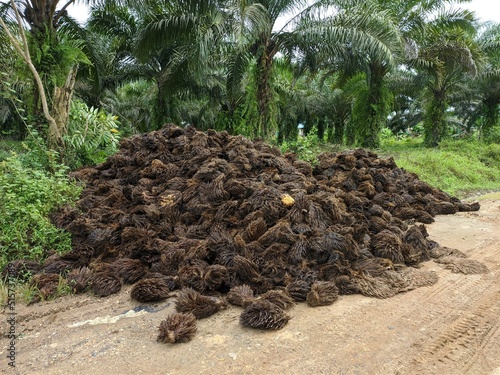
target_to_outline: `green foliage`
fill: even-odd
[[[461,140],[443,140],[437,148],[429,149],[423,146],[421,139],[410,141],[405,141],[394,144],[383,143],[379,154],[394,156],[398,166],[416,174],[423,180],[453,195],[464,197],[475,191],[481,191],[500,190],[500,144],[489,144],[471,139]]]
[[[296,154],[299,159],[309,162],[313,165],[317,163],[317,155],[331,147],[327,147],[318,136],[318,131],[316,127],[314,127],[304,136],[298,136],[296,140],[289,141],[285,140],[280,146],[283,153],[292,152]]]
[[[13,151],[17,153],[22,152],[24,152],[23,143],[19,141],[16,141],[8,139],[1,139],[0,142],[0,161],[2,161],[10,157],[11,156]]]
[[[249,137],[258,137],[258,121],[259,115],[257,105],[255,98],[257,89],[254,72],[256,68],[255,64],[249,64],[247,73],[242,77],[239,83],[246,93],[238,93],[237,88],[233,88],[235,92],[227,94],[232,94],[237,98],[227,98],[227,103],[222,103],[222,108],[219,112],[215,120],[215,128],[218,130],[226,130],[232,134],[240,134]],[[233,86],[238,86],[234,82]]]
[[[399,132],[395,133],[390,129],[386,127],[381,130],[380,135],[380,141],[381,143],[380,148],[384,150],[386,149],[395,150],[393,151],[422,147],[423,143],[423,138],[420,136],[422,132],[422,125],[417,125],[413,129],[406,132]]]
[[[319,140],[317,136],[317,131],[311,131],[308,135],[304,136],[298,136],[296,140],[289,141],[285,140],[281,146],[281,150],[283,153],[290,152],[297,154],[298,158],[312,163],[316,160],[316,156],[319,152],[318,146]]]
[[[71,106],[70,119],[67,134],[63,135],[63,139],[65,146],[65,153],[63,156],[65,163],[73,169],[85,165],[91,165],[101,163],[110,155],[116,152],[120,138],[120,134],[118,130],[119,123],[116,117],[101,110],[93,107],[89,108],[85,103],[78,101],[73,101]]]
[[[27,79],[19,69],[12,71],[13,67],[5,67],[5,71],[0,71],[0,136],[5,136],[13,138],[20,139],[26,134],[26,128],[24,122],[27,111],[32,105],[32,100],[29,93],[32,93],[32,80]],[[0,70],[4,69],[0,63]]]
[[[392,144],[398,140],[398,137],[394,134],[392,130],[387,127],[383,127],[385,128],[382,128],[379,135],[380,141],[384,143],[388,143]]]
[[[498,125],[484,132],[484,140],[488,143],[493,143],[500,144],[500,125]]]
[[[421,72],[426,85],[424,125],[425,133],[425,145],[433,147],[437,146],[449,131],[448,124],[448,117],[450,105],[450,100],[453,96],[466,91],[461,84],[465,79],[469,80],[477,75],[482,58],[479,46],[475,40],[474,16],[470,11],[458,9],[440,13],[435,19],[428,22],[426,28],[425,38],[419,40],[421,47],[416,58],[411,60],[413,67]]]
[[[80,188],[74,184],[69,182],[67,176],[68,168],[61,165],[52,164],[53,171],[47,171],[38,159],[39,153],[29,151],[22,155],[13,155],[0,163],[0,269],[9,261],[21,258],[41,261],[48,250],[63,252],[71,249],[71,240],[70,235],[57,228],[50,222],[49,215],[51,211],[60,206],[75,201],[80,193]]]
[[[67,77],[68,73],[75,64],[90,65],[92,64],[82,50],[84,46],[83,41],[73,39],[68,35],[60,32],[58,38],[49,32],[35,34],[38,39],[32,46],[32,58],[35,65],[42,78],[49,87],[59,86],[60,88],[64,83]]]
[[[153,123],[152,108],[156,99],[158,90],[154,83],[144,79],[140,79],[135,81],[123,84],[114,91],[107,91],[106,95],[103,99],[104,107],[107,111],[116,115],[119,119],[122,126],[120,131],[126,135],[151,131],[156,129]]]

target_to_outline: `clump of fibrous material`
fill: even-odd
[[[452,249],[442,248],[429,237],[424,225],[433,221],[433,216],[480,209],[478,204],[462,202],[420,180],[417,176],[398,167],[393,158],[380,158],[373,152],[363,149],[322,153],[313,165],[262,141],[210,130],[203,132],[191,126],[167,125],[159,130],[122,139],[119,151],[100,164],[79,169],[70,175],[85,186],[75,207],[62,207],[51,215],[53,223],[72,234],[73,250],[64,255],[48,250],[46,259],[41,265],[19,260],[12,263],[12,273],[19,277],[31,272],[34,285],[40,290],[38,300],[55,295],[55,290],[65,283],[76,293],[88,291],[99,297],[109,296],[122,290],[140,303],[160,303],[174,296],[177,315],[171,316],[159,341],[179,342],[192,316],[198,319],[209,317],[231,304],[243,308],[240,321],[243,326],[261,329],[281,329],[289,321],[288,311],[297,303],[305,302],[313,307],[333,304],[341,295],[357,293],[376,298],[386,298],[437,282],[437,273],[418,270],[420,263],[432,259],[454,272],[469,273],[488,272],[485,266]]]
[[[191,313],[173,313],[160,323],[159,327],[159,331],[157,339],[158,342],[167,343],[184,343],[189,341],[193,338],[197,331],[196,324],[196,317]]]

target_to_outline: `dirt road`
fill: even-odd
[[[156,343],[157,326],[173,308],[172,302],[144,306],[130,300],[129,288],[112,297],[100,299],[89,296],[71,296],[31,306],[17,305],[17,330],[21,335],[16,343],[16,369],[7,366],[7,338],[3,336],[0,348],[0,373],[5,374],[205,374],[441,374],[500,374],[500,194],[481,197],[481,211],[437,217],[434,224],[427,226],[431,237],[442,245],[459,249],[473,259],[483,262],[489,269],[489,273],[477,275],[454,274],[432,261],[424,263],[423,269],[437,271],[439,282],[432,287],[425,287],[384,300],[370,298],[359,295],[343,296],[331,306],[312,308],[300,303],[290,311],[292,318],[284,329],[276,332],[264,332],[242,328],[238,322],[241,309],[234,307],[198,322],[198,333],[190,343],[173,345]],[[2,319],[2,333],[6,330],[6,319]]]

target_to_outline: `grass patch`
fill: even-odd
[[[16,302],[22,302],[27,304],[31,302],[34,298],[40,294],[40,293],[37,287],[32,285],[29,281],[16,280],[14,289],[15,299]],[[46,300],[52,300],[62,296],[68,295],[72,294],[71,286],[67,284],[67,283],[63,276],[59,276],[59,281],[56,293]],[[8,284],[7,280],[0,279],[0,305],[5,306],[8,301]],[[44,300],[42,297],[42,301]]]
[[[398,166],[418,175],[420,179],[457,197],[464,198],[476,192],[500,191],[500,144],[487,144],[472,140],[453,140],[442,142],[438,148],[427,148],[423,146],[418,140],[410,142],[399,142],[383,143],[381,149],[376,151],[382,156],[393,156]]]

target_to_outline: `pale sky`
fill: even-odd
[[[68,7],[68,12],[71,16],[75,18],[80,22],[84,22],[86,21],[88,17],[89,7],[80,3],[81,4],[74,4]]]
[[[460,7],[468,9],[474,11],[479,19],[483,21],[492,21],[500,23],[500,0],[474,0],[469,3],[459,5]]]
[[[463,4],[459,4],[458,7],[465,8],[471,10],[475,12],[477,17],[483,21],[492,21],[500,23],[500,0],[473,0],[469,3]],[[69,13],[74,17],[81,22],[83,22],[87,19],[88,13],[88,6],[81,4],[74,4],[68,8]]]

